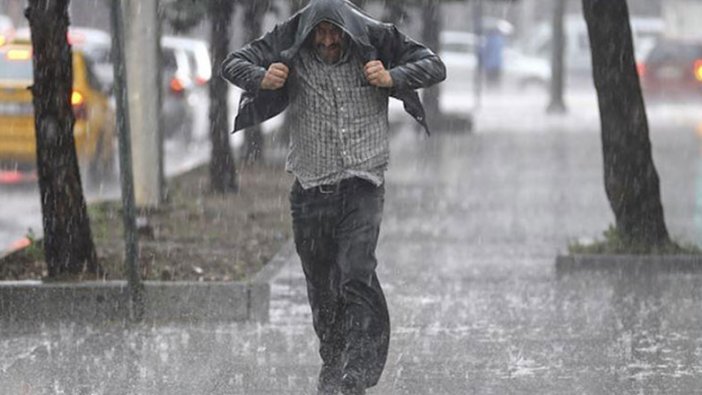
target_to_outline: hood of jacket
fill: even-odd
[[[371,44],[367,28],[367,24],[375,22],[372,18],[348,0],[312,0],[308,5],[299,11],[299,24],[296,33],[294,43],[291,47],[281,53],[282,60],[287,63],[294,57],[317,25],[322,22],[330,22],[342,29],[361,52],[368,60],[374,57],[375,49]]]

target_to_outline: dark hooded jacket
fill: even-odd
[[[424,109],[415,90],[444,81],[446,73],[445,66],[438,56],[427,48],[399,32],[395,26],[375,20],[347,0],[312,0],[307,6],[263,36],[240,49],[228,55],[222,65],[222,77],[243,90],[235,123],[234,132],[262,122],[282,112],[288,105],[287,85],[277,90],[260,90],[260,84],[269,66],[273,63],[279,62],[289,65],[318,23],[327,21],[339,26],[351,39],[353,47],[365,62],[380,60],[389,71],[394,81],[394,86],[390,91],[390,95],[402,101],[407,112],[428,131]]]

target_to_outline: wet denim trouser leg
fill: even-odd
[[[384,186],[377,187],[366,181],[355,178],[344,181],[330,193],[322,193],[317,187],[306,191],[296,182],[292,189],[290,198],[295,242],[306,278],[309,302],[312,310],[314,327],[320,342],[320,355],[325,366],[335,366],[361,380],[369,387],[377,383],[384,367],[388,351],[390,328],[386,301],[375,272],[377,264],[375,253],[382,216],[384,197]]]

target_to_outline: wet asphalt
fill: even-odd
[[[388,301],[393,326],[388,365],[379,384],[368,394],[692,394],[702,390],[702,274],[651,273],[639,275],[596,272],[556,273],[555,259],[573,240],[598,238],[613,220],[603,189],[601,147],[593,102],[556,120],[523,108],[485,108],[474,133],[450,133],[438,130],[429,140],[407,125],[393,137],[391,168],[387,176],[385,214],[378,251],[380,276]],[[271,323],[261,324],[143,326],[131,327],[118,323],[95,327],[73,325],[0,328],[0,394],[312,394],[319,364],[299,261],[293,254],[272,283]],[[702,244],[702,132],[696,115],[663,109],[651,116],[654,156],[661,180],[668,229],[678,241]]]

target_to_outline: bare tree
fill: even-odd
[[[30,0],[25,13],[30,25],[34,59],[34,82],[31,88],[35,113],[38,179],[43,217],[45,259],[47,263],[49,278],[66,273],[74,274],[86,271],[93,274],[98,272],[97,256],[92,237],[85,199],[83,193],[73,133],[75,119],[71,104],[72,85],[73,81],[72,52],[67,40],[69,21],[68,10],[69,0]]]
[[[422,5],[422,40],[425,45],[433,51],[438,53],[440,49],[440,33],[442,29],[441,4],[441,0],[423,0]],[[434,120],[439,121],[442,119],[439,103],[441,85],[439,83],[424,90],[422,97],[427,117],[430,121]]]
[[[257,39],[262,33],[262,27],[263,19],[270,6],[270,0],[258,0],[256,1],[248,1],[244,7],[244,25],[247,37],[246,40],[248,42]],[[258,162],[262,157],[264,141],[261,126],[256,125],[244,130],[244,158],[247,163]]]
[[[635,63],[631,30],[626,0],[582,0],[583,7],[587,24],[592,53],[593,77],[598,97],[601,121],[601,132],[604,161],[605,190],[616,219],[616,229],[625,242],[637,246],[659,247],[671,243],[664,219],[658,176],[653,160],[646,113]]]
[[[229,132],[231,125],[228,125],[229,113],[227,103],[228,86],[226,81],[219,77],[219,68],[229,52],[231,31],[230,27],[234,9],[234,2],[230,0],[210,0],[208,12],[211,23],[211,49],[213,60],[213,77],[209,82],[210,96],[210,136],[212,147],[210,165],[210,173],[211,187],[214,192],[225,193],[238,191],[238,182],[233,154],[229,144]]]

